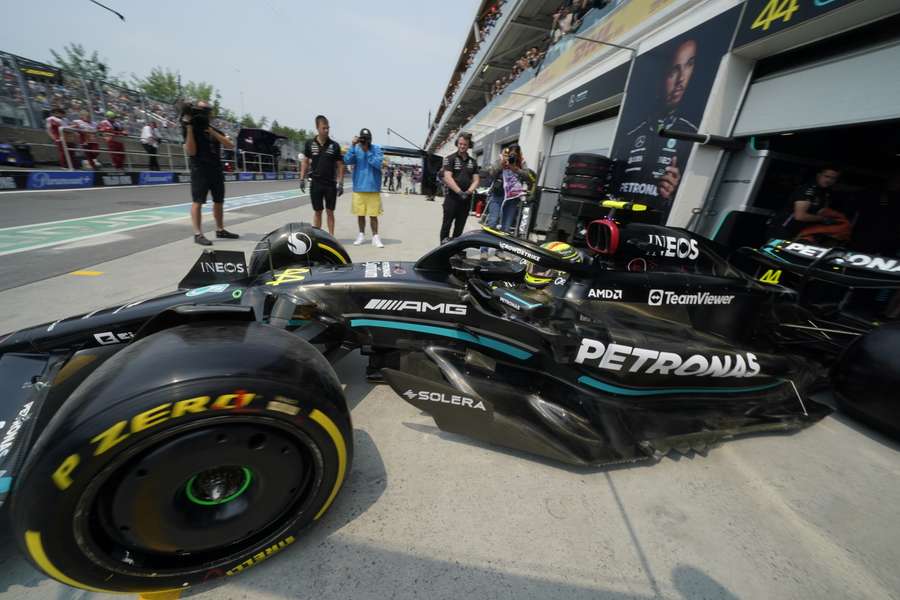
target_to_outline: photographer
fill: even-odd
[[[357,216],[359,232],[353,245],[361,245],[365,239],[365,217],[369,216],[372,235],[372,244],[379,248],[385,247],[379,236],[378,217],[382,212],[380,185],[384,154],[380,145],[372,143],[372,135],[370,129],[364,128],[352,140],[351,147],[343,158],[344,164],[352,168],[352,180],[353,184],[352,201],[352,213]]]
[[[179,105],[180,110],[185,151],[190,158],[192,204],[191,209],[191,218],[194,231],[194,242],[208,247],[213,243],[203,235],[201,227],[201,210],[208,193],[212,194],[214,219],[216,224],[216,237],[220,239],[237,239],[239,236],[224,229],[223,218],[223,207],[225,191],[224,182],[224,175],[220,159],[221,148],[232,149],[235,145],[227,135],[210,125],[211,110],[207,102],[201,101],[195,106],[188,103]]]
[[[522,156],[521,148],[516,144],[512,144],[501,156],[500,160],[493,166],[491,173],[495,181],[500,180],[498,192],[502,199],[500,210],[500,229],[506,232],[513,232],[516,217],[521,203],[526,197],[535,179],[534,173],[528,169]]]
[[[447,188],[443,208],[443,219],[440,231],[440,237],[441,243],[458,236],[462,233],[469,211],[470,197],[479,184],[478,166],[474,158],[468,155],[468,150],[471,144],[471,133],[461,133],[458,137],[456,143],[458,150],[445,158],[442,170],[443,174],[442,179]],[[453,224],[453,235],[451,236],[451,224]]]

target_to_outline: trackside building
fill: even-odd
[[[442,156],[452,152],[457,131],[472,132],[477,160],[483,165],[495,160],[504,146],[518,142],[530,167],[538,171],[542,186],[559,187],[568,154],[579,152],[603,153],[619,161],[615,195],[651,204],[668,225],[687,228],[732,246],[760,243],[769,216],[784,208],[792,191],[826,165],[839,165],[842,174],[834,194],[854,220],[854,238],[897,237],[900,172],[900,2],[883,0],[629,0],[595,5],[566,36],[551,32],[554,9],[537,0],[508,0],[491,32],[479,37],[477,19],[428,133],[425,149]],[[510,67],[522,53],[537,45],[546,50],[542,61],[510,79]],[[555,193],[543,192],[533,227],[545,231],[557,201]],[[695,135],[692,140],[659,136],[659,128]],[[498,94],[497,78],[506,84]],[[701,143],[708,134],[714,143]]]

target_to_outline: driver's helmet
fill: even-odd
[[[526,269],[525,282],[528,287],[540,289],[547,286],[559,278],[568,279],[568,273],[564,271],[548,268],[529,261]],[[558,254],[561,259],[574,263],[582,263],[582,256],[579,251],[566,242],[558,241],[551,241],[541,245],[542,249]]]

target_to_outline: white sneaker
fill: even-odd
[[[357,237],[353,243],[353,245],[357,246],[362,244],[365,240],[364,233],[360,232],[361,233],[358,233]]]
[[[372,244],[377,247],[383,249],[384,245],[380,239],[379,235],[375,234],[372,238]]]

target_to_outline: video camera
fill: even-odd
[[[199,107],[189,101],[184,100],[180,100],[175,103],[175,107],[183,127],[187,127],[188,123],[193,127],[195,132],[204,131],[209,127],[212,112],[211,107]],[[186,121],[185,117],[190,117]]]

